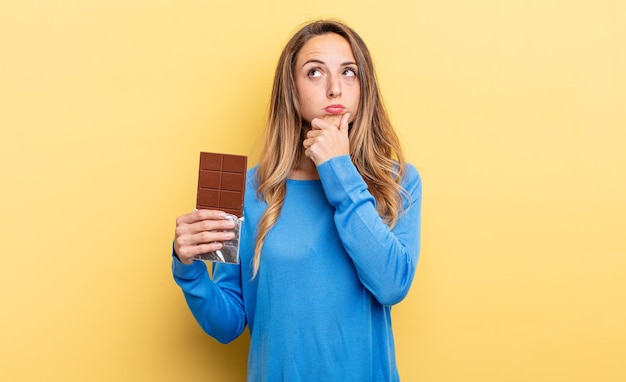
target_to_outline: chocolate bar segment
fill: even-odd
[[[243,217],[243,205],[247,165],[247,157],[238,155],[203,152],[201,152],[200,157],[196,209],[217,209],[239,217]]]

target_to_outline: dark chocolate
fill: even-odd
[[[239,217],[243,217],[243,205],[247,166],[247,157],[238,155],[201,152],[200,157],[197,196],[196,209],[217,209]]]

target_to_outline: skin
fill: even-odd
[[[223,242],[231,239],[235,236],[233,232],[219,232],[225,230],[229,230],[234,228],[234,222],[226,218],[225,212],[214,210],[195,210],[176,219],[176,224],[174,244],[174,251],[182,263],[187,264],[191,264],[196,256],[223,248]]]
[[[342,36],[332,33],[313,37],[303,46],[298,54],[295,65],[295,82],[303,119],[310,124],[311,128],[303,142],[305,158],[301,158],[299,165],[289,176],[295,179],[318,179],[316,167],[322,163],[334,157],[349,154],[348,124],[358,112],[360,95],[360,84],[357,76],[358,70],[350,45]],[[345,109],[339,114],[334,114],[324,109],[331,105],[342,105]]]
[[[297,56],[294,70],[296,87],[303,120],[309,123],[311,129],[307,132],[306,138],[302,143],[305,151],[296,168],[290,172],[289,179],[318,179],[317,166],[334,157],[349,154],[348,126],[358,112],[360,95],[360,84],[357,76],[358,70],[350,45],[343,37],[333,33],[312,37],[301,49]],[[234,228],[234,224],[223,212],[214,210],[196,210],[176,218],[174,251],[182,263],[191,264],[196,256],[223,248],[223,242],[234,238],[234,232],[223,232]],[[345,108],[339,113],[333,113],[325,110],[328,105],[341,105]]]

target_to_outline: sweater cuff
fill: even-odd
[[[342,155],[344,156],[334,157],[318,166],[318,172],[328,200],[336,209],[343,202],[347,201],[353,195],[363,190],[367,190],[367,185],[364,181],[354,165],[349,155]]]
[[[188,280],[192,280],[196,279],[200,277],[207,272],[206,264],[201,260],[196,260],[191,264],[188,265],[181,262],[174,252],[172,252],[172,269],[174,276],[181,279]]]

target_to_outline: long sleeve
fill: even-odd
[[[391,231],[376,211],[376,201],[369,191],[366,184],[353,164],[348,155],[333,158],[321,164],[318,169],[324,190],[329,201],[336,209],[334,219],[341,241],[354,264],[360,281],[375,297],[383,305],[393,305],[402,300],[408,292],[414,277],[420,249],[420,235],[422,186],[419,174],[413,166],[407,164],[402,184],[409,193],[410,198],[403,197],[405,210],[400,213],[396,224]]]
[[[173,275],[176,282],[182,289],[187,303],[196,320],[205,332],[222,343],[228,343],[237,338],[244,330],[246,323],[241,286],[241,274],[239,265],[229,264],[220,264],[215,266],[221,267],[220,272],[216,272],[213,281],[208,274],[206,264],[199,259],[188,265],[183,264],[176,256],[172,256],[173,260],[172,267]]]

